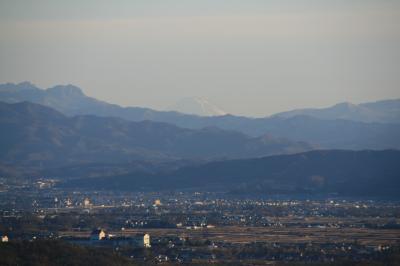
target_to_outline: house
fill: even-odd
[[[156,199],[154,202],[153,206],[155,207],[163,205],[161,203],[161,200],[160,199]]]
[[[89,198],[85,198],[83,202],[83,206],[87,208],[92,206],[92,205]]]
[[[127,239],[132,246],[137,247],[151,248],[151,243],[150,236],[149,234],[137,234],[127,238]]]
[[[106,234],[104,230],[100,229],[96,229],[92,231],[90,238],[92,240],[102,240],[106,238]]]
[[[150,236],[149,234],[145,234],[143,237],[143,246],[146,248],[150,248],[151,246],[150,240]]]

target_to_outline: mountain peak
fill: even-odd
[[[36,87],[34,84],[28,81],[25,81],[21,82],[17,84],[16,85],[20,87]]]
[[[348,102],[344,102],[336,104],[335,105],[330,108],[348,109],[351,109],[358,108],[358,105]]]
[[[0,84],[0,90],[3,91],[7,91],[11,92],[14,91],[14,92],[18,91],[35,90],[40,90],[35,85],[30,82],[26,81],[18,83],[17,84],[13,83]]]
[[[180,100],[176,103],[167,109],[170,110],[175,111],[187,114],[192,114],[202,116],[219,116],[226,115],[227,113],[206,99],[199,97],[187,97]]]
[[[82,90],[78,87],[70,84],[66,85],[59,85],[52,87],[48,89],[47,90],[48,93],[53,94],[60,96],[68,97],[78,97],[83,96],[85,95]]]

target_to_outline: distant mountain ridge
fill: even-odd
[[[374,102],[359,104],[358,105],[346,102],[337,104],[331,107],[318,109],[316,108],[300,109],[276,114],[273,116],[287,118],[301,115],[305,115],[321,119],[326,119],[330,120],[339,119],[348,120],[371,123],[371,122],[392,123],[400,123],[400,99],[394,99],[392,100],[385,100]]]
[[[51,107],[63,113],[68,115],[91,114],[103,116],[130,116],[124,118],[129,120],[138,121],[148,119],[159,120],[168,120],[175,116],[189,118],[193,118],[193,115],[186,114],[184,110],[162,111],[157,111],[149,108],[141,107],[127,107],[125,108],[86,96],[80,88],[73,85],[59,85],[43,90],[28,82],[17,83],[19,84],[11,83],[0,84],[0,101],[11,103],[29,101]],[[346,102],[337,104],[333,106],[325,108],[315,108],[297,109],[290,111],[277,113],[269,117],[276,117],[287,118],[304,115],[325,120],[333,120],[338,119],[355,121],[359,122],[400,123],[400,99],[391,99],[359,104],[354,104]],[[178,101],[176,109],[185,109],[185,106],[179,106],[181,102],[184,105],[190,104],[196,105],[199,110],[192,112],[197,115],[203,112],[205,116],[224,116],[242,119],[247,117],[229,115],[224,111],[204,99],[197,97],[189,97]],[[260,119],[268,119],[267,118],[248,118],[256,121]],[[184,118],[181,122],[178,119],[178,123],[184,123]],[[209,119],[208,123],[212,123],[213,119]],[[209,125],[204,123],[198,127]],[[97,114],[85,112],[98,112]],[[175,108],[171,105],[170,110]]]
[[[276,138],[252,138],[238,132],[224,130],[217,128],[206,128],[197,130],[180,128],[174,125],[151,121],[131,122],[118,118],[90,116],[81,116],[67,117],[59,112],[48,107],[28,102],[11,104],[0,103],[0,132],[2,132],[0,142],[0,163],[31,166],[56,167],[64,166],[69,164],[102,162],[107,163],[126,163],[137,160],[154,160],[163,161],[183,159],[216,159],[257,157],[272,154],[291,153],[313,149],[311,145],[301,142],[297,142]],[[73,89],[71,93],[77,93]]]
[[[222,129],[238,131],[254,137],[259,137],[267,134],[296,141],[311,143],[315,146],[328,149],[336,148],[343,149],[381,149],[400,148],[400,141],[398,137],[400,133],[400,123],[361,122],[343,119],[337,119],[334,115],[323,115],[326,119],[314,117],[320,115],[304,114],[300,110],[295,113],[282,113],[271,117],[261,118],[250,118],[230,115],[206,117],[184,114],[176,112],[165,112],[139,107],[123,107],[97,100],[87,96],[77,87],[70,85],[58,86],[45,90],[40,89],[29,83],[13,84],[9,83],[0,85],[0,101],[12,103],[28,101],[51,107],[69,116],[80,115],[93,115],[103,117],[117,117],[132,121],[141,121],[148,120],[173,124],[183,128],[200,129],[207,127],[217,127]],[[362,104],[362,107],[386,112],[388,117],[393,115],[393,121],[400,121],[400,116],[391,110],[396,110],[399,100]],[[327,111],[315,111],[318,113],[338,113],[351,109],[351,105],[346,104],[337,106]],[[347,115],[354,118],[354,115]],[[346,117],[342,115],[338,117]]]

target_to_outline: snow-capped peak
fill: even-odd
[[[203,98],[197,97],[188,97],[180,100],[176,103],[168,108],[168,110],[170,110],[179,112],[187,114],[192,114],[202,116],[219,116],[226,115],[227,113],[207,100]]]

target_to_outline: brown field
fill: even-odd
[[[129,236],[141,233],[148,233],[153,237],[162,237],[169,236],[188,237],[192,239],[208,239],[216,241],[224,241],[232,243],[266,242],[275,243],[352,243],[356,241],[360,244],[369,245],[391,245],[400,243],[400,230],[388,229],[345,228],[315,228],[293,227],[249,227],[227,226],[225,227],[219,227],[208,229],[188,229],[184,228],[170,229],[127,229],[123,231],[113,232],[108,232],[117,236]],[[77,236],[88,236],[91,232],[63,232],[62,235]]]

